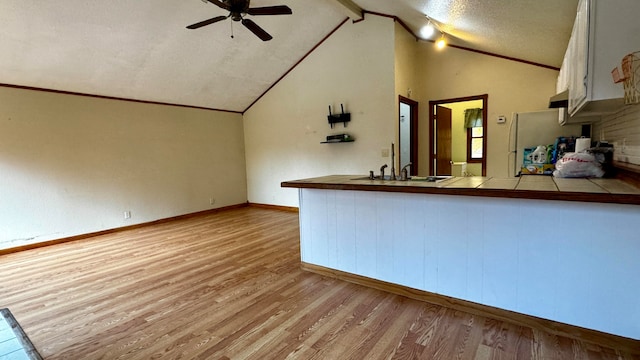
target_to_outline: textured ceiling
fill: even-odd
[[[337,0],[252,0],[252,7],[286,4],[294,11],[292,16],[256,16],[250,17],[274,37],[270,42],[263,42],[238,23],[227,20],[195,30],[187,30],[186,26],[227,12],[211,4],[196,0],[120,0],[98,1],[74,0],[51,1],[0,0],[0,83],[114,97],[194,106],[235,111],[243,111],[345,19],[348,13]],[[365,10],[397,16],[417,34],[425,23],[425,14],[442,24],[442,29],[450,33],[449,41],[454,44],[538,63],[559,67],[567,44],[578,0],[352,0]]]
[[[254,0],[251,6],[288,5],[293,11],[294,15],[272,16],[256,16],[250,17],[275,38],[265,43],[240,24],[229,19],[195,30],[185,29],[187,25],[228,13],[214,5],[197,0],[122,0],[92,1],[80,0],[46,1],[0,0],[0,82],[10,84],[125,98],[198,106],[242,112],[284,73],[346,18],[343,9],[332,0],[313,0],[313,6],[307,6],[312,1],[290,0]],[[230,38],[232,22],[234,38]]]
[[[435,21],[446,34],[448,42],[460,46],[559,68],[567,47],[576,13],[578,0],[398,0],[394,1],[372,0],[353,0],[362,8],[369,11],[390,14],[398,17],[418,35],[421,28],[427,24],[427,16]]]

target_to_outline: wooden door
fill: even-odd
[[[451,175],[451,146],[451,134],[452,122],[451,109],[444,107],[436,106],[436,123],[435,127],[436,135],[435,137],[436,141],[436,168],[435,175]]]

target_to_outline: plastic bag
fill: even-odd
[[[555,163],[556,169],[553,173],[554,177],[566,178],[587,177],[602,177],[605,173],[600,164],[594,155],[586,152],[579,153],[565,153],[563,157]]]

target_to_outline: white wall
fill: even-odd
[[[284,189],[279,186],[282,181],[334,174],[368,174],[369,169],[378,171],[379,167],[390,159],[381,157],[381,148],[389,148],[396,138],[398,117],[394,95],[394,20],[370,15],[367,20],[355,24],[347,22],[313,52],[290,73],[244,114],[248,195],[249,202],[290,206],[298,206],[298,197],[296,189]],[[334,129],[330,128],[327,119],[329,105],[338,110],[342,102],[346,111],[351,113],[351,121],[345,129],[342,124],[336,124]],[[320,144],[329,134],[350,133],[355,139],[354,143],[331,144]]]
[[[50,240],[156,220],[218,207],[247,202],[242,119],[239,114],[95,98],[0,87],[0,247],[8,247],[26,243]],[[131,211],[132,219],[124,220],[124,211]],[[215,198],[215,205],[210,205],[210,197]]]

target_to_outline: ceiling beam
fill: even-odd
[[[361,20],[363,17],[363,9],[359,7],[356,3],[351,0],[335,0],[342,8],[345,12],[346,15],[350,17],[353,21],[357,20]]]

